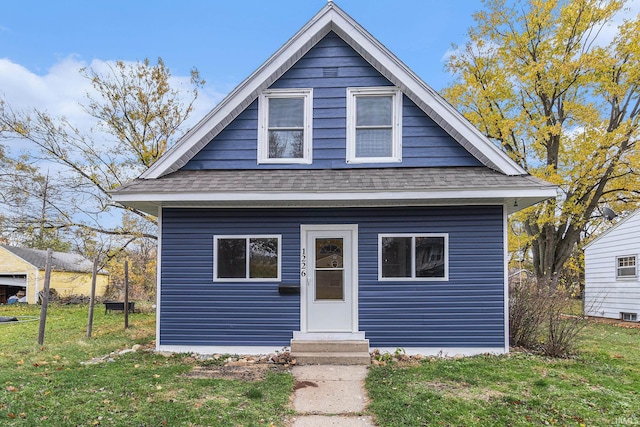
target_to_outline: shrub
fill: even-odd
[[[540,340],[540,329],[543,322],[545,314],[540,305],[542,298],[534,281],[530,280],[513,281],[510,285],[509,304],[509,323],[510,345],[530,349],[535,349]]]
[[[540,352],[549,357],[567,357],[574,351],[578,334],[586,324],[582,316],[568,316],[564,314],[571,308],[572,300],[571,293],[561,287],[554,288],[538,284],[535,280],[523,280],[510,283],[509,316],[510,327],[509,331],[510,345]]]

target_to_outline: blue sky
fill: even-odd
[[[108,61],[132,61],[162,57],[176,78],[185,81],[192,67],[196,67],[207,82],[189,124],[193,124],[258,67],[326,4],[326,0],[153,0],[6,0],[0,9],[0,95],[16,109],[36,107],[57,115],[64,115],[75,124],[86,116],[78,104],[91,89],[87,81],[79,76],[78,69],[89,65],[100,71]],[[452,43],[463,44],[466,40],[467,29],[474,24],[472,15],[483,8],[482,0],[336,0],[337,4],[410,67],[413,71],[436,90],[441,90],[453,80],[444,69],[444,59]],[[631,0],[633,14],[640,12],[640,0]]]
[[[252,72],[325,5],[326,0],[198,1],[68,0],[48,1],[23,0],[3,2],[0,18],[0,59],[20,66],[25,84],[53,73],[52,69],[64,63],[90,64],[94,61],[155,59],[160,56],[176,76],[187,75],[192,66],[198,68],[207,82],[207,90],[214,99],[227,93]],[[418,0],[343,0],[335,2],[362,25],[435,89],[442,89],[451,79],[443,70],[443,57],[453,42],[464,43],[467,28],[472,25],[472,13],[482,7],[480,0],[450,0],[446,1]],[[21,85],[14,69],[13,78],[0,78],[0,91],[16,93],[6,86]],[[64,77],[60,76],[55,80],[60,84]]]

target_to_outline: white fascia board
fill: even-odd
[[[452,189],[429,191],[399,191],[369,192],[306,192],[302,193],[265,191],[259,192],[239,192],[201,193],[195,192],[120,194],[114,194],[114,199],[120,203],[133,202],[195,202],[238,201],[328,201],[351,200],[388,200],[473,199],[530,198],[550,198],[555,197],[557,193],[555,188],[542,187],[525,189],[518,188],[491,190]]]

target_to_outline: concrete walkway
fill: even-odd
[[[298,414],[292,420],[291,427],[322,427],[326,426],[345,427],[375,427],[371,417],[362,415],[365,410],[368,401],[364,387],[364,380],[367,374],[367,366],[319,365],[294,366],[292,372],[296,381],[294,389],[293,408]]]

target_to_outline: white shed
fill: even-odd
[[[585,315],[610,318],[632,321],[638,321],[640,312],[640,277],[638,263],[640,256],[640,209],[633,213],[610,228],[585,246]]]

